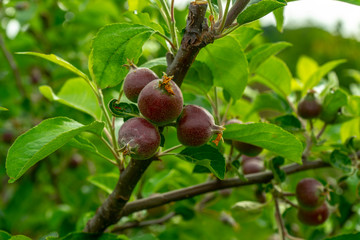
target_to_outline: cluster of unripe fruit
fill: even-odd
[[[299,206],[298,211],[298,218],[301,222],[305,224],[314,226],[319,225],[325,222],[329,216],[329,210],[327,204],[325,200],[326,192],[325,188],[320,182],[315,179],[311,178],[305,178],[298,183],[296,187],[296,198],[298,202]]]
[[[145,68],[138,68],[134,65],[130,63],[130,71],[124,81],[124,93],[129,100],[138,104],[139,110],[144,118],[139,117],[131,118],[122,125],[119,131],[118,142],[123,151],[135,159],[142,160],[152,157],[157,151],[160,145],[161,139],[158,127],[164,126],[176,121],[177,135],[179,140],[183,145],[195,147],[200,146],[208,142],[214,134],[221,134],[223,129],[222,127],[215,125],[213,116],[205,109],[199,106],[191,105],[183,106],[183,97],[180,89],[171,77],[164,75],[161,80],[152,70]]]

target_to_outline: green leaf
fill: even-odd
[[[118,239],[125,240],[129,240],[129,238],[124,235],[117,235],[108,233],[96,234],[92,233],[74,232],[76,233],[71,233],[60,239],[63,240],[85,240],[83,239],[90,240],[120,240]]]
[[[346,71],[346,75],[353,78],[355,80],[359,83],[360,83],[360,71],[352,69],[350,69]]]
[[[142,9],[146,7],[149,3],[147,0],[128,0],[129,11],[132,11],[137,10],[138,12],[142,11]]]
[[[273,124],[263,123],[254,123],[250,124],[233,124],[227,125],[223,135],[224,139],[228,139],[235,140],[255,145],[261,147],[270,151],[278,155],[298,163],[302,163],[301,159],[303,148],[302,143],[293,135],[279,127]]]
[[[223,155],[215,148],[209,145],[202,145],[204,146],[196,147],[188,147],[181,151],[180,153],[176,154],[179,157],[189,162],[202,166],[207,167],[214,175],[220,179],[224,179],[225,173],[225,159]]]
[[[254,72],[259,66],[261,64],[271,57],[271,56],[275,55],[284,49],[293,45],[287,42],[278,42],[276,43],[272,43],[260,45],[260,50],[259,47],[252,50],[252,51],[248,54],[253,55],[250,60],[249,62],[249,66],[250,72]],[[257,52],[254,54],[250,53],[252,52]]]
[[[312,74],[304,83],[303,93],[304,93],[308,92],[306,91],[316,86],[325,75],[339,65],[347,61],[345,60],[335,60],[327,63],[318,68],[317,71]]]
[[[8,109],[3,107],[0,107],[0,111],[8,111]]]
[[[346,107],[345,108],[347,113],[348,113],[353,116],[358,117],[360,117],[360,96],[349,96],[348,103]]]
[[[360,0],[337,0],[340,1],[345,2],[350,4],[359,5],[360,7]]]
[[[96,119],[100,119],[102,113],[98,103],[97,98],[91,87],[84,80],[80,78],[76,78],[72,79],[69,79],[62,87],[57,96],[53,91],[51,87],[46,85],[39,87],[40,92],[50,101],[55,101],[84,112],[92,116]]]
[[[61,58],[53,54],[45,54],[33,52],[18,52],[17,54],[31,55],[35,56],[40,57],[47,60],[59,65],[71,71],[82,78],[88,81],[89,81],[87,75],[82,72],[74,66],[68,62]]]
[[[166,67],[167,66],[166,57],[161,57],[159,58],[153,59],[141,65],[140,67],[145,68],[151,68],[155,67],[160,66]]]
[[[239,99],[242,95],[247,83],[248,73],[248,64],[244,53],[240,45],[235,36],[229,35],[225,37],[220,39],[211,44],[205,47],[198,55],[197,60],[205,63],[211,69],[214,80],[215,85],[223,88],[230,93],[230,94],[235,100]]]
[[[347,155],[343,153],[338,150],[334,150],[331,154],[330,157],[330,161],[331,165],[347,173],[351,172],[351,160]]]
[[[300,120],[293,115],[284,115],[271,120],[272,123],[277,125],[283,128],[283,129],[292,133],[301,131],[302,128]]]
[[[248,7],[242,12],[241,12],[237,18],[237,22],[241,25],[257,20],[278,8],[283,7],[287,5],[286,1],[282,0],[263,0],[259,2],[254,4],[253,4]]]
[[[9,149],[6,161],[6,167],[7,173],[10,178],[9,183],[12,183],[22,176],[29,168],[61,147],[74,137],[82,132],[87,131],[100,135],[104,127],[104,123],[96,121],[88,125],[84,125],[66,117],[57,117],[42,121],[41,123],[20,136],[15,141],[13,145]]]
[[[240,45],[243,50],[245,50],[252,40],[261,33],[262,33],[262,30],[249,27],[242,26],[240,27],[230,34],[230,36],[234,37],[235,39]]]
[[[22,235],[15,235],[17,236],[13,236],[8,240],[32,240],[32,239],[26,236]]]
[[[297,64],[296,68],[297,72],[297,75],[302,82],[305,83],[307,82],[311,75],[313,75],[319,68],[319,67],[316,61],[309,57],[305,56],[301,56],[298,61]]]
[[[341,141],[344,142],[350,137],[357,136],[355,137],[360,137],[360,118],[355,118],[351,120],[343,123],[341,126],[340,133]]]
[[[129,103],[125,103],[123,102],[117,103],[118,100],[116,99],[112,99],[109,103],[109,108],[113,116],[121,118],[124,118],[124,120],[127,120],[133,117],[138,117],[139,115],[139,111],[137,105]]]
[[[119,174],[115,173],[106,173],[104,174],[99,174],[91,176],[90,175],[87,179],[89,182],[103,190],[109,194],[111,194],[115,187],[119,178]]]
[[[287,102],[278,95],[275,93],[271,92],[269,93],[262,93],[257,95],[253,103],[252,104],[252,108],[248,115],[250,115],[254,112],[257,112],[263,110],[275,110],[281,113],[285,113],[290,111],[290,106],[286,103]]]
[[[260,216],[263,210],[266,205],[258,202],[248,201],[240,201],[233,205],[231,209],[231,215],[237,220],[243,221],[243,219],[252,219],[252,220]]]
[[[274,16],[276,21],[276,26],[279,32],[282,32],[283,31],[284,17],[284,7],[280,7],[282,8],[279,8],[273,11]]]
[[[357,233],[353,234],[346,234],[330,238],[325,239],[327,240],[356,240],[360,239],[360,233]],[[360,3],[358,4],[359,6],[360,4]]]
[[[0,239],[3,240],[9,240],[11,237],[12,236],[8,233],[2,230],[0,230]]]
[[[195,88],[196,90],[200,90],[203,92],[201,93],[206,93],[210,90],[213,85],[213,76],[211,70],[205,63],[198,61],[194,61],[194,62],[190,68],[184,80],[184,85],[187,85],[187,87]],[[196,81],[193,80],[196,79]]]
[[[250,81],[256,81],[262,83],[266,85],[285,98],[290,94],[291,90],[291,83],[292,75],[285,62],[278,58],[272,56],[257,68],[256,73],[257,75]]]
[[[335,121],[338,114],[339,109],[347,104],[347,93],[340,89],[336,89],[338,90],[333,91],[326,95],[322,105],[322,111],[320,115],[320,119],[327,123],[331,123]]]
[[[124,67],[121,66],[127,63],[127,59],[132,59],[136,63],[141,55],[143,45],[154,32],[154,30],[146,26],[135,24],[130,24],[122,23],[120,24],[114,24],[108,25],[99,30],[92,43],[92,53],[93,59],[90,68],[95,77],[95,81],[100,88],[104,88],[116,86],[121,82],[128,72],[128,70]]]
[[[285,162],[284,158],[280,157],[276,157],[272,159],[271,160],[269,166],[271,171],[273,172],[275,180],[278,182],[284,182],[286,178],[286,176],[285,172],[281,169],[280,168]]]

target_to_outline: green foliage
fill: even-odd
[[[332,91],[326,95],[322,105],[323,110],[322,111],[320,117],[324,122],[330,123],[334,122],[336,120],[337,114],[341,107],[345,106],[347,103],[347,96],[345,92],[339,89],[336,89],[338,90]]]
[[[139,111],[137,105],[134,104],[121,102],[119,104],[117,99],[112,99],[109,103],[109,108],[113,116],[121,118],[123,118],[126,120],[132,117],[139,115]]]
[[[83,79],[79,78],[73,78],[75,79],[70,79],[63,85],[61,89],[57,95],[55,94],[50,86],[45,85],[39,87],[39,90],[45,98],[46,97],[49,101],[55,101],[76,109],[84,112],[94,117],[95,119],[100,120],[101,114],[101,110],[98,104],[97,97],[94,93],[92,88]]]
[[[116,1],[31,1],[5,1],[0,9],[2,36],[9,52],[37,56],[61,66],[18,55],[14,56],[25,92],[24,98],[20,93],[9,64],[0,65],[0,104],[1,120],[0,165],[5,166],[10,179],[6,176],[5,167],[0,167],[0,181],[16,182],[0,189],[0,230],[0,239],[31,239],[20,234],[28,235],[35,239],[212,239],[253,238],[270,239],[276,227],[273,199],[268,198],[265,204],[257,202],[257,190],[293,192],[298,181],[305,177],[314,177],[329,184],[331,198],[328,203],[339,208],[340,216],[335,214],[320,228],[310,228],[298,223],[295,209],[279,199],[283,219],[288,233],[303,239],[326,239],[329,233],[340,236],[331,239],[357,239],[359,234],[349,234],[359,228],[360,217],[356,214],[360,208],[357,201],[359,189],[358,164],[352,155],[359,150],[360,120],[359,73],[358,42],[313,29],[285,30],[280,36],[274,27],[264,30],[257,29],[259,22],[249,23],[271,12],[275,15],[277,30],[283,31],[285,0],[252,0],[236,20],[242,26],[228,28],[211,44],[202,49],[187,74],[182,87],[185,104],[199,104],[211,112],[219,125],[232,118],[257,123],[226,126],[223,137],[256,145],[266,149],[259,156],[266,169],[272,171],[276,180],[266,185],[254,185],[218,191],[163,206],[163,213],[156,217],[148,210],[137,212],[121,219],[118,225],[151,220],[171,212],[177,215],[164,224],[125,230],[126,236],[107,233],[100,236],[80,232],[102,202],[113,190],[119,178],[118,161],[129,164],[129,157],[124,158],[120,150],[116,148],[116,133],[123,122],[131,117],[140,115],[136,104],[130,103],[123,96],[117,104],[123,80],[128,71],[123,65],[132,59],[138,66],[152,68],[159,76],[168,68],[165,55],[168,51],[177,53],[167,42],[182,36],[188,9],[175,9],[175,36],[170,30],[172,22],[163,1]],[[197,185],[203,186],[217,178],[234,182],[247,181],[241,171],[244,158],[228,144],[221,143],[216,147],[212,143],[196,148],[183,148],[170,151],[178,142],[173,122],[171,126],[161,127],[162,142],[157,161],[153,162],[135,188],[130,201]],[[307,122],[297,117],[296,104],[309,89],[315,89],[324,108],[320,118]],[[292,161],[300,164],[304,148],[309,161],[319,159],[330,163],[332,167],[285,175],[281,167]],[[21,30],[12,40],[6,36],[10,23],[20,23]],[[217,1],[212,0],[216,21],[219,13]],[[317,137],[324,122],[328,126],[323,134]],[[0,53],[0,63],[7,63],[7,58]],[[358,1],[344,1],[359,5]],[[54,53],[49,55],[36,52]],[[104,163],[104,159],[114,164]]]
[[[122,24],[114,24],[103,27],[97,34],[93,40],[91,57],[90,58],[89,69],[93,76],[95,81],[101,89],[118,85],[126,75],[128,71],[125,67],[121,67],[121,65],[126,64],[128,59],[132,59],[136,64],[142,52],[141,50],[144,43],[155,31],[144,25],[120,23]]]
[[[335,237],[325,239],[327,240],[356,240],[360,237],[360,233],[356,233],[354,234],[348,234],[342,235]],[[351,1],[354,2],[356,1]]]
[[[251,5],[247,8],[241,13],[239,15],[237,18],[237,22],[241,25],[254,21],[264,16],[278,8],[283,7],[286,5],[286,1],[282,0],[263,0],[259,2]]]
[[[46,54],[31,52],[18,52],[17,54],[31,55],[43,58],[67,69],[74,73],[80,77],[88,81],[89,81],[87,75],[82,72],[71,64],[63,59],[53,54]]]
[[[6,165],[7,173],[10,178],[9,183],[15,182],[19,178],[33,165],[58,149],[74,137],[82,132],[87,131],[100,135],[103,128],[104,124],[100,122],[93,122],[92,124],[86,125],[81,124],[71,119],[63,117],[56,118],[48,119],[31,129],[16,139],[16,140],[10,149],[9,149],[6,161]]]
[[[253,123],[251,124],[233,124],[227,125],[226,129],[224,132],[224,139],[230,139],[235,140],[251,144],[261,147],[281,156],[297,163],[301,163],[301,156],[303,149],[301,142],[293,135],[288,132],[277,126],[272,124],[262,123]]]
[[[178,154],[175,154],[179,157],[185,160],[195,164],[198,165],[203,166],[209,169],[216,177],[220,179],[224,179],[225,173],[225,159],[223,155],[215,148],[209,145],[202,145],[204,146],[193,148],[189,147],[183,150]]]
[[[222,87],[229,92],[233,99],[239,99],[242,95],[247,83],[248,75],[248,63],[245,56],[240,44],[233,35],[230,35],[221,39],[220,39],[213,44],[207,46],[204,50],[200,52],[197,58],[200,61],[206,63],[211,70],[212,74],[214,78],[214,85],[217,86]],[[253,35],[249,36],[253,38]]]

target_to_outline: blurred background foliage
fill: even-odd
[[[129,4],[124,0],[44,0],[16,1],[2,0],[0,4],[0,41],[2,49],[0,53],[0,105],[10,110],[0,112],[0,229],[15,234],[23,234],[36,239],[51,232],[58,232],[60,236],[72,231],[80,231],[89,217],[104,200],[109,192],[91,183],[97,175],[106,174],[111,185],[117,177],[114,167],[101,159],[84,151],[76,150],[67,145],[33,167],[30,172],[15,183],[8,185],[5,170],[5,160],[8,149],[16,137],[46,118],[65,115],[83,123],[90,123],[92,119],[86,114],[74,110],[57,102],[48,102],[39,91],[40,85],[50,85],[57,93],[65,81],[73,77],[70,72],[38,58],[16,55],[15,52],[31,51],[56,54],[87,73],[87,63],[91,40],[99,29],[104,25],[118,22],[129,21]],[[178,215],[167,224],[143,228],[127,230],[126,234],[133,237],[146,233],[151,233],[162,239],[249,239],[255,236],[259,239],[270,239],[275,229],[273,206],[269,206],[257,216],[251,215],[231,216],[230,207],[236,202],[242,200],[255,200],[254,191],[258,186],[252,186],[217,192],[211,195],[214,200],[204,208],[198,205],[203,196],[132,215],[127,220],[160,217],[173,210]],[[349,74],[348,69],[360,69],[360,42],[355,39],[345,38],[338,34],[332,34],[316,27],[286,29],[281,33],[274,27],[266,27],[263,34],[257,37],[252,43],[251,48],[266,42],[289,41],[293,46],[277,55],[286,62],[294,76],[296,76],[296,66],[300,56],[305,55],[312,58],[320,64],[336,59],[347,59],[347,62],[335,69],[342,88],[350,92],[350,85],[356,81]],[[340,217],[333,214],[330,221],[316,229],[302,226],[291,211],[286,211],[284,216],[291,232],[295,236],[303,232],[307,239],[323,239],[326,234],[337,234],[360,230],[359,204],[355,210],[350,207],[357,193],[356,179],[349,178],[341,185],[337,186],[333,196],[343,202]],[[150,167],[135,191],[136,196],[148,196],[156,192],[165,192],[205,181],[207,176],[199,174],[191,174],[193,165],[171,157],[166,157],[163,161],[155,163]],[[165,56],[166,50],[153,38],[145,44],[143,55],[139,61],[139,65],[152,59]],[[165,25],[154,4],[149,4],[145,1],[132,1],[149,14],[151,20]],[[290,176],[283,188],[293,191],[298,180],[306,176],[315,176],[314,170]],[[176,22],[180,31],[184,28],[187,14],[186,8],[175,10]],[[316,170],[316,177],[325,179],[329,183],[335,185],[336,179],[330,177],[329,170]],[[189,94],[185,97],[187,102],[195,102],[209,108],[204,99]],[[115,88],[105,91],[108,99],[119,90]],[[250,104],[241,104],[244,99],[238,105],[246,112],[250,109]],[[167,139],[175,139],[175,132],[169,130]],[[260,22],[255,22],[252,26],[260,28]],[[10,52],[14,61],[5,57]],[[96,143],[97,139],[91,139]]]

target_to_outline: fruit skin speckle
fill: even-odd
[[[122,148],[133,158],[137,160],[144,160],[149,158],[153,156],[157,151],[160,145],[161,138],[158,129],[150,122],[143,118],[131,118],[123,124],[119,130],[119,135],[118,140],[120,148]]]

